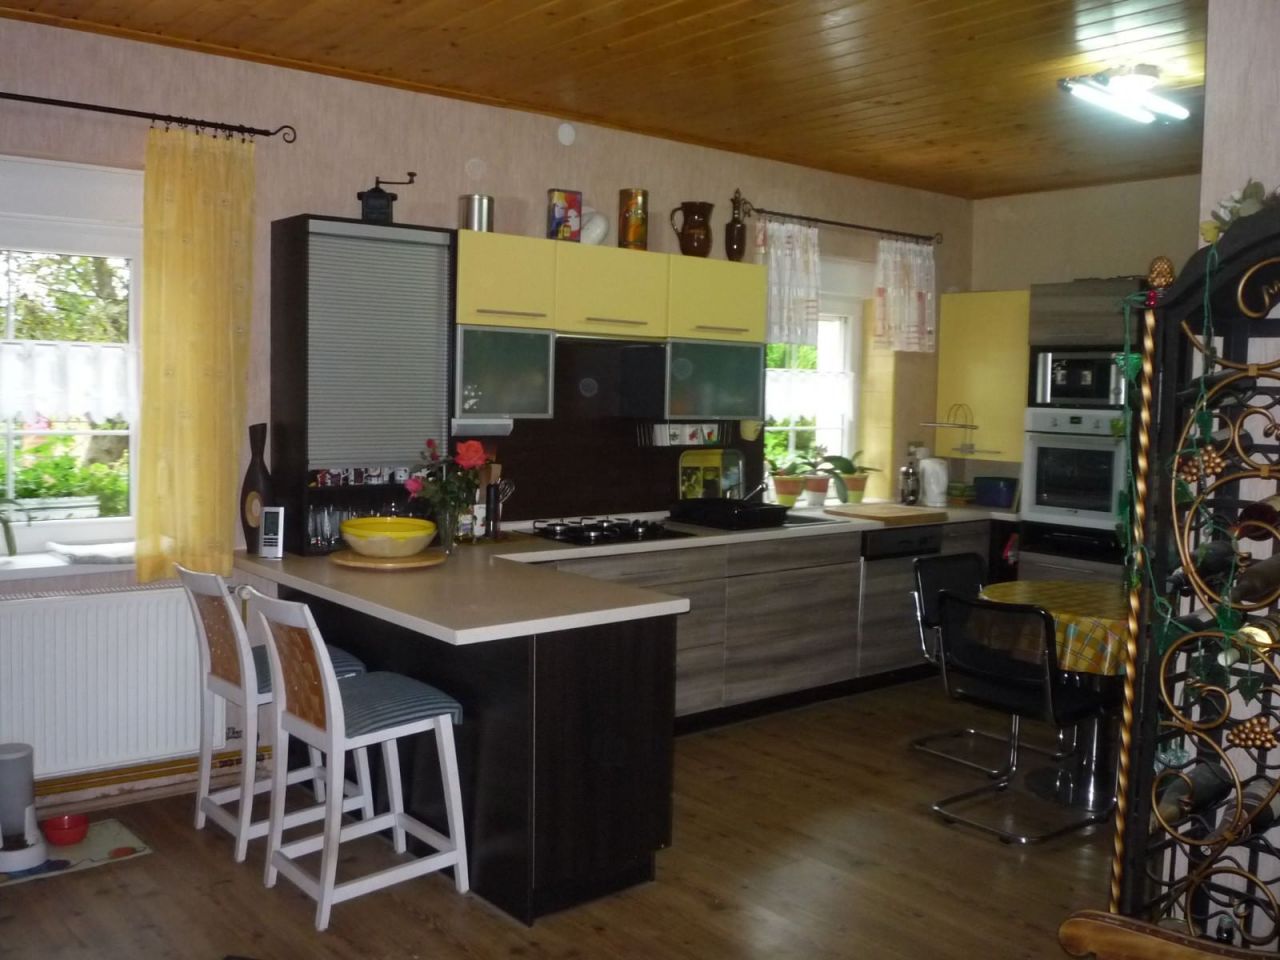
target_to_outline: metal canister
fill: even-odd
[[[493,232],[494,197],[487,195],[472,194],[459,196],[458,228],[484,232]]]
[[[618,238],[618,247],[623,248],[641,250],[647,250],[647,220],[648,194],[647,190],[638,188],[628,188],[619,190]]]

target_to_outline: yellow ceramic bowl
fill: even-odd
[[[411,556],[426,548],[436,535],[437,528],[433,522],[416,518],[379,516],[349,519],[341,523],[341,533],[352,550],[361,555],[382,558],[394,558]]]

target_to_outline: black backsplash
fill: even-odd
[[[517,489],[504,508],[504,519],[511,520],[587,515],[621,514],[668,509],[678,495],[678,462],[682,451],[699,448],[641,446],[643,431],[652,434],[652,422],[613,417],[571,419],[560,417],[550,420],[517,420],[511,436],[485,442],[493,446],[504,477],[512,479]],[[761,481],[763,466],[763,445],[760,439],[748,443],[738,435],[736,422],[724,422],[725,446],[742,452],[745,489],[749,490]]]

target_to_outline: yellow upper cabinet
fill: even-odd
[[[560,241],[556,243],[556,290],[555,327],[557,331],[619,337],[665,338],[668,334],[668,255]]]
[[[764,343],[765,337],[767,298],[766,267],[759,265],[674,255],[670,259],[669,310],[669,336],[675,338],[693,338]]]
[[[465,324],[549,329],[553,327],[556,306],[555,271],[557,243],[550,240],[495,233],[458,230],[457,323]]]
[[[938,351],[937,414],[939,421],[947,420],[954,404],[968,404],[977,430],[937,429],[936,434],[936,454],[949,457],[965,455],[955,449],[966,443],[973,443],[972,458],[1018,463],[1022,458],[1025,408],[1027,403],[1029,355],[1029,290],[943,294],[940,299]]]

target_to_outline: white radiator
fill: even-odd
[[[126,766],[194,754],[198,751],[199,657],[191,610],[181,587],[165,586],[0,599],[0,742],[24,742],[34,745],[36,777],[48,777]]]

